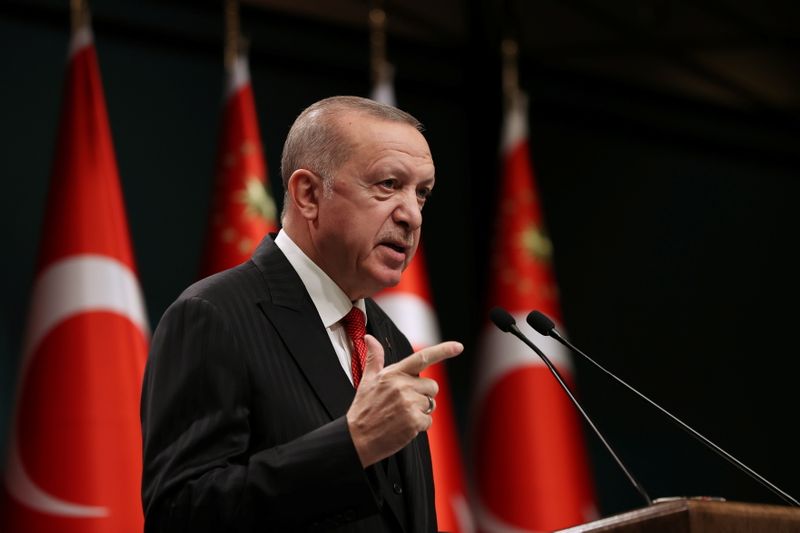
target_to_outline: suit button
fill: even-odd
[[[402,488],[400,484],[396,482],[394,482],[392,487],[394,492],[398,495],[402,494]]]

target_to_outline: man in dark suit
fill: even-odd
[[[295,121],[285,143],[281,167],[285,191],[283,227],[277,237],[267,236],[248,262],[193,284],[167,309],[154,334],[142,393],[142,422],[144,442],[143,499],[147,531],[183,532],[295,531],[436,532],[433,483],[427,437],[438,384],[417,375],[423,368],[461,352],[460,343],[446,342],[414,354],[406,338],[369,297],[382,288],[396,284],[419,243],[422,208],[434,184],[434,165],[418,121],[404,112],[358,97],[333,97],[310,106]]]

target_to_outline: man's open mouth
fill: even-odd
[[[386,246],[390,248],[399,253],[406,253],[408,248],[406,246],[398,244],[391,242],[382,242],[381,245]]]

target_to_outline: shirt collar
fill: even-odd
[[[281,230],[273,241],[284,254],[300,278],[311,298],[325,327],[329,328],[341,320],[350,310],[354,306],[360,309],[364,314],[366,321],[366,310],[364,298],[352,302],[336,283],[315,263],[306,255],[303,251],[288,235],[285,231]]]

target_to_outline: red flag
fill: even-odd
[[[206,276],[237,265],[249,259],[252,253],[266,233],[277,230],[277,214],[274,200],[270,194],[250,76],[246,57],[240,55],[228,70],[227,91],[217,161],[217,172],[212,211],[201,274]]]
[[[37,271],[35,277],[18,383],[17,400],[10,435],[0,530],[7,532],[142,532],[143,518],[140,500],[141,452],[139,401],[149,333],[134,262],[92,34],[88,26],[82,26],[72,37],[59,133]]]
[[[487,324],[480,347],[473,433],[476,490],[480,530],[493,532],[550,531],[590,520],[596,517],[593,495],[580,421],[572,404],[544,364],[517,339]],[[557,288],[551,263],[551,244],[543,229],[542,215],[529,153],[525,98],[521,94],[506,114],[503,149],[503,170],[491,275],[489,304],[503,306],[514,315],[520,328],[538,342],[570,384],[572,371],[569,356],[559,343],[537,336],[524,320],[531,309],[539,309],[560,323]]]

